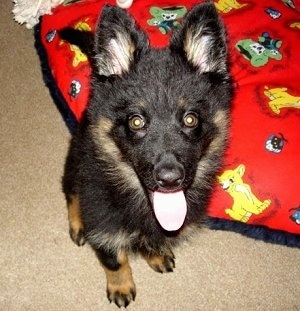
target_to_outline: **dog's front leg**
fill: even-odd
[[[127,253],[124,249],[118,252],[109,251],[102,249],[96,249],[95,252],[103,267],[106,275],[107,283],[107,296],[110,302],[114,302],[118,307],[127,307],[129,303],[135,299],[136,294],[136,290],[132,275],[131,268],[129,264],[128,259]]]

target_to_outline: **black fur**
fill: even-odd
[[[59,32],[63,38],[77,44],[89,56],[93,70],[91,81],[91,95],[88,108],[77,132],[72,139],[65,167],[63,189],[69,203],[72,196],[79,197],[81,218],[84,228],[84,237],[94,249],[104,267],[109,270],[118,269],[118,253],[123,252],[141,252],[145,257],[162,256],[167,264],[166,271],[172,270],[173,255],[165,255],[183,239],[187,238],[197,227],[201,227],[215,176],[219,169],[227,139],[232,85],[227,64],[226,36],[222,23],[212,3],[204,3],[195,7],[187,14],[182,26],[173,33],[169,47],[164,49],[153,49],[149,45],[147,36],[123,9],[107,6],[103,9],[95,35],[73,32],[69,29]],[[160,226],[153,212],[151,192],[158,190],[164,192],[176,191],[184,189],[187,205],[187,214],[183,226],[175,231],[166,231]],[[112,298],[119,306],[128,304],[133,297],[127,295],[126,299]],[[142,125],[140,129],[129,127],[135,116]],[[190,115],[195,124],[185,124],[185,115]]]

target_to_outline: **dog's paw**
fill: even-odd
[[[75,230],[74,230],[71,226],[69,230],[70,236],[71,238],[74,243],[79,246],[83,246],[85,243],[86,242],[83,229]]]
[[[143,255],[149,266],[155,271],[161,273],[172,272],[175,267],[175,257],[171,250],[169,251],[163,255]]]
[[[119,308],[124,307],[126,308],[130,303],[130,302],[135,300],[136,294],[136,290],[135,285],[132,280],[129,280],[122,283],[117,283],[119,284],[113,283],[108,283],[107,288],[107,295],[108,299],[110,302],[114,302]]]

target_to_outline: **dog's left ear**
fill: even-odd
[[[121,75],[130,70],[130,66],[134,63],[149,46],[149,41],[146,35],[136,24],[133,18],[122,8],[106,5],[103,9],[99,20],[95,35],[94,51],[95,55],[95,63],[98,74],[106,76],[115,75]]]
[[[190,10],[183,21],[182,26],[178,31],[175,31],[171,39],[170,48],[184,55],[191,65],[195,67],[200,73],[211,72],[217,72],[221,73],[227,71],[227,50],[225,29],[223,24],[213,3],[211,2],[205,2],[197,5]]]

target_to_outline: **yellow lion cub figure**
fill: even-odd
[[[293,108],[300,109],[300,97],[298,96],[294,96],[288,93],[288,89],[286,87],[282,87],[269,89],[266,85],[265,88],[264,95],[268,97],[270,99],[269,104],[270,107],[274,113],[279,114],[280,114],[282,108]]]
[[[233,200],[233,205],[231,208],[227,208],[225,211],[229,216],[235,220],[247,223],[250,218],[252,214],[257,215],[261,213],[268,208],[272,201],[268,199],[261,202],[252,192],[251,187],[243,182],[242,177],[245,172],[245,165],[241,164],[236,168],[232,170],[226,170],[222,175],[217,177],[218,182],[219,182],[224,190],[229,193]]]
[[[216,7],[220,12],[227,13],[234,9],[239,9],[247,5],[248,4],[241,4],[236,0],[218,0],[215,4]]]

